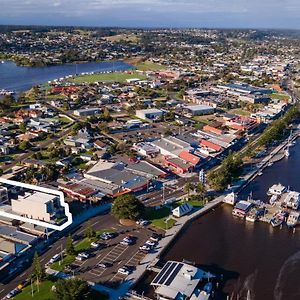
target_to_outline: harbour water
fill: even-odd
[[[274,228],[268,224],[263,222],[251,223],[231,216],[232,207],[224,205],[194,221],[180,236],[162,258],[164,262],[169,259],[178,260],[186,259],[193,262],[218,274],[223,274],[225,279],[224,294],[219,294],[215,299],[226,299],[226,293],[230,299],[247,299],[247,293],[251,300],[295,300],[300,298],[300,227],[294,232],[286,226]],[[290,149],[291,156],[264,170],[264,174],[251,183],[243,193],[246,197],[252,191],[254,199],[267,200],[266,192],[270,186],[279,182],[295,190],[300,192],[300,141],[298,140],[296,145]]]
[[[34,85],[41,84],[51,80],[69,75],[73,75],[78,74],[84,72],[95,72],[118,71],[124,71],[132,68],[132,66],[124,62],[119,61],[113,62],[96,62],[77,64],[69,64],[53,66],[41,67],[25,67],[17,66],[14,62],[10,61],[4,61],[4,63],[0,63],[0,89],[12,90],[17,92],[24,91],[30,89]]]

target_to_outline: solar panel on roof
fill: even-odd
[[[172,264],[170,266],[163,275],[158,283],[159,284],[164,284],[164,283],[167,279],[172,271],[176,266],[177,264],[176,262],[172,262]]]
[[[168,268],[171,264],[171,262],[167,262],[164,266],[160,272],[154,279],[152,283],[154,284],[158,283],[159,279],[165,274],[166,269],[168,269]]]
[[[181,268],[182,268],[183,264],[184,263],[179,263],[177,266],[165,283],[166,286],[167,284],[167,286],[171,284],[171,283],[177,275]]]

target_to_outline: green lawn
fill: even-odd
[[[159,228],[164,229],[173,227],[176,222],[176,220],[171,218],[168,221],[166,225],[166,219],[170,216],[171,212],[170,208],[166,207],[163,207],[159,209],[150,208],[146,209],[145,216],[145,218],[151,222],[151,224]]]
[[[149,61],[143,61],[138,63],[134,66],[139,70],[144,71],[154,71],[165,70],[166,68],[166,66],[156,63]]]
[[[129,72],[131,73],[123,72],[116,72],[112,73],[103,73],[78,76],[71,80],[77,83],[93,83],[99,81],[108,81],[119,82],[123,83],[124,82],[128,79],[132,79],[137,78],[142,80],[147,78],[146,77],[136,72]]]
[[[76,257],[72,255],[69,255],[65,256],[61,262],[56,262],[51,265],[51,269],[58,271],[63,271],[66,266],[69,265],[74,262],[75,258]]]
[[[233,109],[229,111],[228,112],[228,113],[235,114],[242,116],[250,116],[251,114],[250,112],[245,110],[239,109]]]
[[[288,98],[290,97],[286,94],[274,93],[269,96],[273,99],[277,99],[282,101],[290,99]]]
[[[46,280],[39,284],[39,292],[36,283],[33,284],[33,298],[32,295],[31,285],[26,286],[22,291],[22,292],[13,298],[16,300],[26,300],[30,299],[39,300],[44,300],[53,299],[53,294],[51,290],[52,286],[54,285],[54,281]]]
[[[66,124],[66,125],[72,122],[69,118],[65,117],[59,117],[58,120],[64,124]]]

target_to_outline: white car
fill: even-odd
[[[79,261],[83,261],[86,259],[83,257],[78,255],[78,256],[75,257],[75,260]]]
[[[59,254],[54,255],[50,260],[49,263],[52,264],[60,260],[61,255]]]
[[[100,244],[96,242],[92,242],[91,245],[91,247],[96,249],[99,248]]]
[[[123,275],[127,275],[127,277],[130,273],[130,269],[129,271],[128,269],[124,267],[119,269],[118,268],[118,273],[122,274]]]
[[[145,245],[148,245],[149,247],[153,247],[157,244],[153,241],[150,240],[146,241]]]
[[[139,250],[144,251],[145,251],[149,252],[151,249],[149,246],[145,245],[142,246],[141,247],[140,245]]]
[[[89,258],[89,254],[85,252],[82,252],[78,254],[79,257],[83,257],[84,259],[88,259]]]
[[[150,223],[148,222],[150,221],[141,219],[137,221],[136,224],[139,225],[146,226]]]

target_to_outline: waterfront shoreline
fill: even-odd
[[[169,230],[166,231],[166,235],[168,239],[163,245],[159,244],[160,247],[162,247],[156,254],[153,258],[152,263],[148,254],[145,258],[140,264],[142,267],[138,266],[136,272],[132,274],[132,276],[128,278],[131,282],[132,289],[134,289],[138,282],[143,279],[147,271],[155,269],[157,265],[162,258],[176,240],[180,234],[184,233],[184,231],[190,226],[192,222],[201,218],[206,214],[210,213],[215,208],[223,204],[223,199],[227,193],[226,193],[213,200],[203,208],[190,215],[190,216],[179,219],[182,223],[178,223],[179,228],[173,229],[173,231]],[[261,167],[250,174],[249,173],[247,178],[240,186],[236,186],[235,189],[239,194],[252,182],[257,178],[258,174],[266,168],[270,162],[275,163],[281,161],[285,156],[280,154],[286,147],[288,143],[287,138],[268,154],[268,156],[263,159]],[[292,141],[296,140],[299,137],[298,132],[296,133],[291,140]],[[280,159],[272,160],[278,155],[280,155]],[[207,206],[211,203],[214,204],[211,206]],[[175,227],[178,225],[176,223]],[[146,267],[144,266],[146,263]]]

